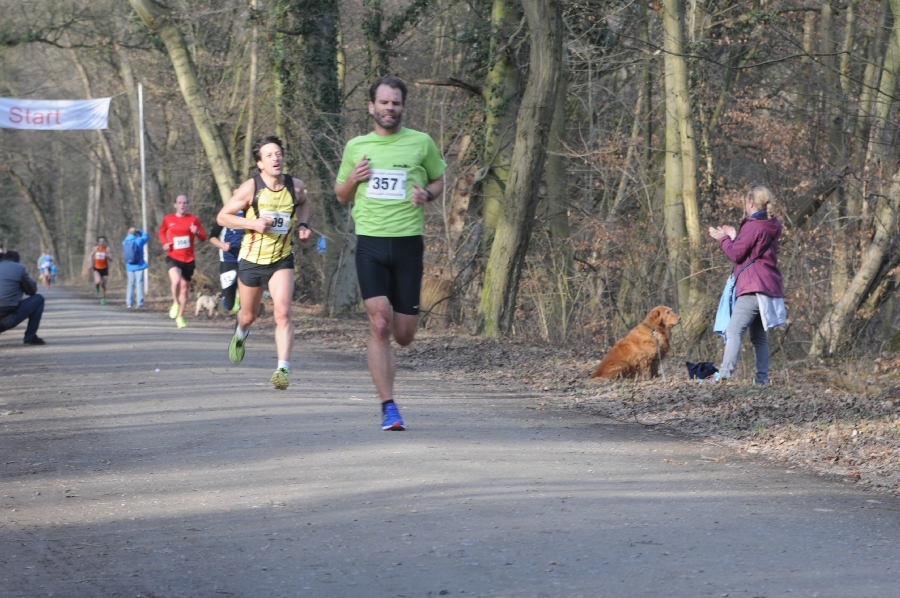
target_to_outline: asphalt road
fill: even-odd
[[[22,328],[0,334],[0,595],[5,597],[356,596],[636,597],[759,596],[882,597],[900,595],[900,501],[741,456],[715,444],[560,409],[535,410],[535,397],[512,396],[481,383],[401,367],[396,388],[408,432],[382,433],[372,384],[362,357],[297,342],[292,359],[292,387],[281,393],[267,384],[275,363],[273,334],[257,331],[251,335],[244,364],[233,368],[226,358],[229,331],[191,319],[181,331],[162,313],[137,313],[51,290],[40,332],[48,346],[22,347]]]

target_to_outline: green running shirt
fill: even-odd
[[[344,183],[357,162],[365,155],[369,159],[370,179],[357,185],[352,212],[357,234],[376,237],[398,237],[422,235],[424,222],[424,209],[410,204],[414,183],[424,188],[430,180],[438,179],[443,173],[447,165],[443,160],[432,138],[425,133],[402,127],[397,133],[387,136],[379,136],[373,132],[366,135],[353,138],[346,145],[337,178],[338,183]]]

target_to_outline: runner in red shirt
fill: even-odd
[[[206,241],[207,235],[198,218],[187,213],[188,201],[187,196],[179,195],[174,202],[175,213],[164,216],[158,235],[166,254],[166,262],[171,284],[173,303],[169,311],[169,317],[175,319],[178,328],[185,328],[186,324],[183,317],[184,306],[187,300],[188,290],[195,269],[194,238]]]

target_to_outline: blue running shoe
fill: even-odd
[[[397,406],[392,402],[383,404],[383,414],[382,429],[385,431],[401,431],[405,430],[404,423],[399,413]]]

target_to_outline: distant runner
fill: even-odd
[[[173,303],[169,311],[169,317],[176,320],[176,328],[185,328],[186,324],[183,315],[184,306],[187,300],[188,290],[195,268],[194,242],[196,237],[205,242],[207,236],[198,218],[187,213],[188,199],[185,195],[179,195],[174,202],[175,213],[166,215],[160,226],[158,237],[166,253],[166,263],[171,285]]]
[[[101,306],[106,304],[106,285],[108,277],[108,265],[111,258],[106,238],[101,235],[98,239],[98,244],[94,249],[91,255],[93,263],[93,276],[95,284],[95,293],[101,296],[100,302]]]
[[[220,262],[219,266],[220,272],[220,282],[222,290],[222,305],[226,312],[232,311],[235,307],[235,300],[238,287],[237,280],[239,257],[244,230],[224,227],[216,223],[211,229],[209,242],[219,249]],[[244,211],[238,211],[236,215],[240,217],[244,216]],[[236,186],[233,192],[238,190],[240,186]]]
[[[358,238],[356,261],[359,284],[369,320],[370,330],[367,353],[369,369],[382,403],[382,430],[403,431],[405,426],[393,399],[393,390],[396,366],[390,337],[403,347],[412,343],[417,327],[424,249],[422,237],[424,218],[423,206],[443,191],[442,175],[446,165],[430,135],[401,126],[407,92],[406,84],[396,77],[382,77],[370,86],[368,109],[374,120],[374,132],[351,139],[346,145],[334,190],[341,204],[354,203],[352,213]]]
[[[244,356],[246,339],[250,328],[257,316],[264,287],[267,286],[273,300],[276,326],[275,338],[278,363],[271,380],[275,389],[284,390],[289,386],[290,358],[294,335],[294,328],[290,317],[291,303],[294,287],[294,260],[292,250],[292,236],[295,225],[298,239],[304,243],[309,239],[311,232],[308,226],[309,204],[303,182],[282,172],[284,162],[282,141],[276,136],[264,136],[254,144],[253,155],[260,173],[240,186],[217,216],[217,223],[223,227],[245,230],[239,255],[238,278],[240,305],[234,334],[229,346],[229,359],[235,364],[240,363]],[[238,215],[243,210],[244,218]]]
[[[52,271],[54,263],[52,255],[47,251],[43,251],[38,260],[38,268],[40,277],[48,289],[50,288],[52,281]]]

